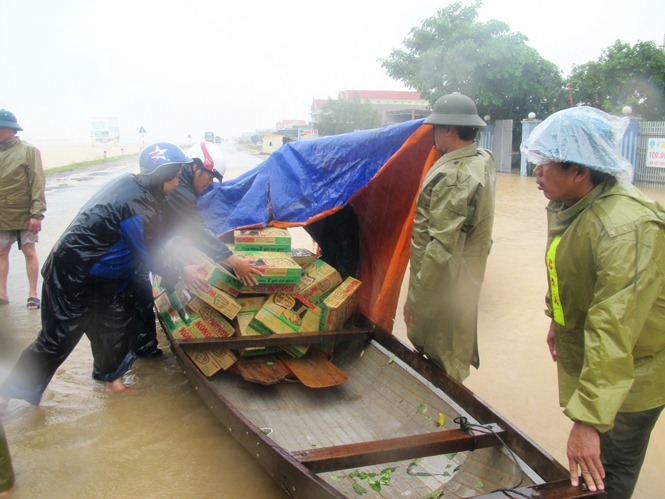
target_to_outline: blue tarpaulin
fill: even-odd
[[[217,186],[200,198],[199,205],[206,225],[220,237],[237,228],[273,226],[290,227],[306,225],[332,214],[346,205],[351,205],[358,219],[360,256],[357,278],[362,281],[360,307],[365,316],[388,331],[392,329],[401,284],[408,260],[409,246],[415,201],[423,175],[439,155],[432,147],[431,126],[423,124],[421,119],[382,128],[284,144],[263,162],[247,173]]]
[[[218,236],[240,227],[266,226],[273,221],[301,225],[320,214],[344,206],[360,189],[364,188],[395,153],[422,124],[422,120],[415,120],[378,129],[368,130],[310,140],[287,143],[274,152],[263,162],[250,171],[234,179],[226,181],[200,198],[199,203],[206,224]]]

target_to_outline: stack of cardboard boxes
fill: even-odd
[[[190,247],[180,253],[184,264],[201,264],[210,286],[206,292],[194,295],[182,282],[170,293],[162,289],[157,275],[152,281],[156,308],[169,334],[178,339],[227,337],[236,334],[243,336],[279,334],[296,334],[304,332],[339,330],[358,307],[361,282],[351,276],[343,282],[339,272],[306,249],[291,249],[291,238],[287,229],[269,227],[264,229],[238,230],[234,232],[233,254],[251,260],[261,274],[256,276],[259,285],[246,288],[235,276],[200,252]],[[281,352],[279,348],[254,347],[236,351],[222,349],[202,351],[189,355],[205,375],[211,376],[217,371],[231,367],[239,358]],[[307,351],[307,346],[290,346],[282,348],[290,355],[301,358]]]

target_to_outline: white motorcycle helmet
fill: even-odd
[[[221,182],[226,169],[226,160],[221,150],[214,144],[208,141],[200,141],[191,147],[188,151],[188,156],[193,159],[197,167],[209,171],[215,178]]]

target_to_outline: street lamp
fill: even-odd
[[[536,117],[536,113],[532,112],[529,112],[528,115],[528,119],[534,121]]]
[[[488,124],[491,118],[491,116],[489,115],[485,115],[484,117],[484,121]]]
[[[632,107],[627,105],[622,108],[622,113],[626,116],[628,116],[632,114]]]

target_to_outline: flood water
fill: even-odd
[[[84,338],[53,378],[38,408],[13,400],[4,421],[17,479],[16,499],[29,498],[193,497],[248,498],[287,497],[244,449],[235,443],[199,399],[168,350],[160,360],[138,359],[126,378],[133,387],[127,394],[108,394],[91,377],[92,360],[88,340]],[[555,368],[544,341],[549,320],[543,315],[546,280],[543,259],[546,230],[544,209],[546,202],[532,178],[499,173],[493,248],[482,293],[479,318],[481,366],[465,383],[561,462],[565,464],[565,443],[571,424],[558,407]],[[48,210],[38,248],[42,263],[52,245],[79,208],[102,183],[122,171],[132,171],[130,162],[99,172],[49,178],[47,196]],[[0,308],[0,379],[4,378],[22,349],[32,342],[39,328],[39,314],[26,310],[27,286],[22,255],[14,247],[10,259],[10,304]],[[665,461],[665,422],[661,421],[656,427],[635,497],[646,498],[660,497],[665,481],[659,465]],[[227,148],[228,179],[257,164],[263,158]],[[395,334],[405,339],[400,302],[395,323]],[[665,203],[665,191],[648,191],[649,195]],[[309,243],[302,233],[294,234],[301,244]]]

